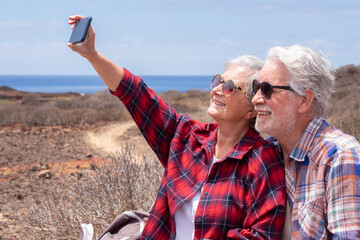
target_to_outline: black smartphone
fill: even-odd
[[[69,43],[75,44],[79,43],[84,42],[90,25],[92,20],[92,17],[91,16],[83,18],[76,22],[74,28],[70,37]]]

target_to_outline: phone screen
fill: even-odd
[[[75,44],[77,43],[84,42],[90,25],[92,18],[90,15],[89,17],[83,18],[76,22],[74,28],[70,37],[69,43]]]

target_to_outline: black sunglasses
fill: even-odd
[[[222,86],[221,90],[225,97],[227,97],[229,96],[237,89],[244,93],[245,95],[245,91],[236,85],[233,80],[224,80],[222,76],[218,73],[216,74],[215,74],[211,81],[210,87],[212,89],[216,87],[220,84],[222,84]]]
[[[253,94],[255,95],[259,89],[261,89],[261,93],[262,95],[265,99],[269,99],[271,96],[273,92],[273,88],[283,89],[287,90],[294,91],[290,86],[274,86],[267,82],[262,82],[261,84],[258,80],[254,80],[252,83]]]

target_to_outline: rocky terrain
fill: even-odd
[[[80,179],[85,172],[92,171],[94,165],[110,156],[120,147],[127,143],[133,143],[139,153],[153,154],[132,120],[122,122],[112,122],[90,124],[69,127],[57,126],[28,126],[21,124],[0,127],[0,239],[17,239],[16,235],[15,226],[19,224],[18,217],[32,204],[46,197],[45,193],[47,189],[67,187],[75,180]],[[20,101],[26,93],[3,87],[0,90],[0,99],[5,99],[13,101]],[[76,94],[43,94],[41,99],[51,99],[68,97]]]

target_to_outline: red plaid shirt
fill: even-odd
[[[192,119],[187,115],[180,115],[160,98],[138,77],[125,70],[124,77],[114,95],[118,97],[125,105],[149,144],[158,157],[165,169],[158,195],[142,235],[142,239],[175,239],[175,233],[174,214],[180,206],[193,197],[203,186],[203,190],[195,216],[195,239],[280,239],[285,216],[286,195],[285,188],[284,166],[276,151],[270,143],[261,138],[255,130],[249,130],[243,138],[231,151],[227,156],[214,164],[210,170],[209,165],[214,153],[218,125],[214,123],[201,123]]]

